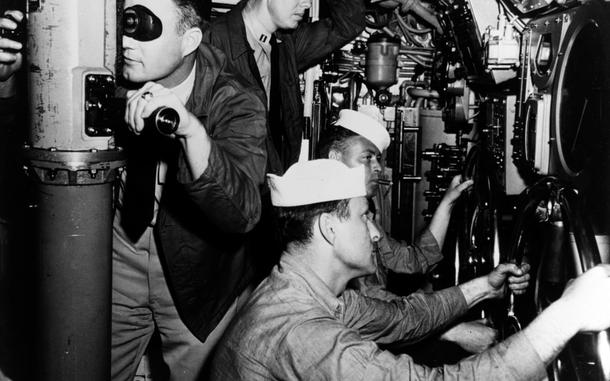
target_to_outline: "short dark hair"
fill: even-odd
[[[339,125],[335,125],[331,125],[322,132],[317,148],[317,153],[316,158],[328,158],[330,151],[334,150],[343,153],[348,148],[347,139],[360,135]]]
[[[177,26],[177,31],[180,33],[184,33],[189,29],[195,27],[200,27],[202,23],[202,19],[200,11],[200,6],[198,1],[194,0],[172,0],[175,4],[178,10],[178,16],[179,20]]]
[[[274,207],[275,213],[276,234],[282,250],[285,250],[289,244],[303,245],[309,243],[313,235],[314,224],[316,217],[323,213],[331,213],[336,215],[341,219],[346,219],[350,217],[349,206],[349,199],[344,199],[294,207]]]

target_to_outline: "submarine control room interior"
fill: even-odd
[[[495,380],[610,381],[610,90],[610,0],[2,0],[0,10],[0,381],[39,380]],[[354,218],[358,204],[366,213]]]

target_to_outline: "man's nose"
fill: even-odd
[[[382,171],[382,167],[380,162],[377,158],[373,158],[372,160],[371,167],[372,172],[379,173],[383,172]]]
[[[381,237],[381,233],[374,222],[371,220],[367,220],[367,225],[369,233],[370,238],[372,242],[377,242],[379,241]]]
[[[301,2],[301,6],[305,9],[307,9],[311,8],[312,2],[311,0],[302,0]]]
[[[122,47],[125,48],[133,48],[133,44],[135,40],[133,38],[123,35],[122,38]]]

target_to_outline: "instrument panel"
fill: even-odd
[[[523,14],[528,14],[541,11],[550,8],[555,1],[556,0],[510,0],[510,2],[517,10]]]

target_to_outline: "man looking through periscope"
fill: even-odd
[[[123,14],[123,76],[139,89],[126,92],[125,120],[130,130],[117,128],[117,144],[125,147],[128,158],[127,167],[121,179],[113,228],[113,268],[111,356],[112,380],[133,380],[139,362],[155,329],[160,333],[162,354],[173,380],[196,380],[212,348],[235,312],[252,277],[252,264],[243,249],[246,234],[256,223],[260,215],[260,198],[258,189],[263,180],[266,157],[263,148],[265,136],[265,105],[249,88],[225,70],[225,56],[215,48],[201,43],[200,17],[194,0],[125,0]],[[178,113],[180,122],[171,139],[149,132],[144,121],[158,107],[170,107]],[[0,80],[5,85],[12,83],[13,73],[21,67],[21,52],[13,53],[7,49],[21,49],[21,44],[2,37],[0,44]],[[13,30],[17,24],[5,17],[0,17],[0,27]],[[16,20],[22,20],[22,14],[10,11]]]
[[[266,157],[263,149],[265,136],[265,106],[252,90],[225,70],[225,57],[219,50],[202,43],[201,20],[195,0],[125,0],[123,16],[123,77],[140,88],[126,92],[127,104],[125,120],[134,135],[118,136],[119,144],[125,145],[129,156],[114,222],[113,243],[112,380],[131,380],[155,328],[160,331],[162,356],[169,367],[171,380],[196,380],[206,358],[238,306],[252,277],[252,264],[244,252],[245,233],[251,230],[260,217],[260,198],[258,189],[263,179]],[[176,110],[180,121],[171,139],[162,138],[145,129],[145,120],[161,106]]]
[[[562,297],[545,310],[527,327],[496,346],[453,365],[431,368],[415,364],[408,355],[396,356],[379,348],[376,344],[394,342],[441,327],[456,314],[484,299],[503,295],[507,282],[514,292],[521,292],[527,284],[522,271],[512,264],[498,266],[489,275],[436,293],[413,295],[388,301],[367,297],[356,291],[345,288],[350,279],[375,272],[373,245],[379,233],[371,222],[366,196],[364,167],[350,168],[335,160],[321,159],[294,164],[282,177],[269,175],[272,201],[277,210],[279,231],[285,247],[280,263],[252,294],[219,343],[212,366],[212,380],[431,380],[538,380],[546,376],[545,367],[576,332],[604,330],[610,326],[610,265],[600,265],[576,279],[564,292]]]
[[[387,282],[388,270],[405,274],[428,273],[443,258],[441,250],[443,246],[454,203],[466,189],[472,185],[472,179],[461,183],[461,176],[456,176],[451,182],[430,223],[413,245],[408,245],[404,242],[395,240],[387,234],[382,233],[376,245],[377,259],[377,269],[374,275],[358,278],[349,284],[366,295],[391,300],[397,296],[387,291]],[[386,129],[375,117],[359,111],[345,109],[340,111],[337,121],[323,131],[318,148],[318,157],[338,160],[350,167],[365,166],[367,196],[371,204],[378,191],[378,181],[382,170],[381,159],[390,143],[390,136]],[[498,332],[481,321],[459,323],[441,335],[441,340],[454,342],[469,352],[478,353],[494,345]]]

